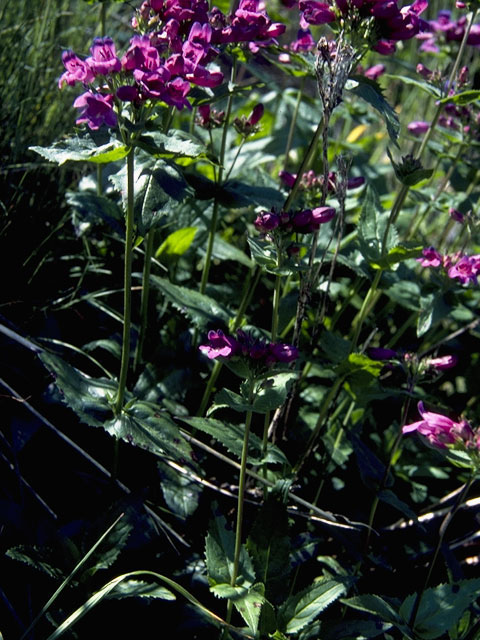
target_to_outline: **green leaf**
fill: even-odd
[[[211,418],[193,417],[179,417],[180,420],[208,434],[224,446],[239,459],[241,458],[244,433],[244,426],[229,423]],[[249,464],[257,464],[263,460],[263,446],[262,439],[253,433],[250,433],[248,458]],[[267,449],[267,454],[264,461],[271,463],[278,463],[289,466],[287,459],[283,452],[274,445],[269,443]]]
[[[126,408],[119,417],[110,420],[104,424],[105,430],[112,435],[129,443],[140,447],[162,457],[166,457],[186,465],[191,459],[191,447],[183,438],[178,427],[166,412],[161,410],[157,405],[140,401],[134,401]]]
[[[271,242],[263,241],[249,237],[247,239],[253,260],[260,266],[270,272],[277,267],[277,257],[275,247]]]
[[[93,426],[104,426],[105,422],[112,417],[112,411],[111,404],[117,392],[117,382],[104,378],[92,378],[73,367],[56,355],[44,351],[38,355],[45,367],[53,373],[55,378],[55,384],[62,393],[62,399],[78,416],[84,423]]]
[[[279,608],[278,615],[278,625],[280,630],[286,633],[297,633],[320,614],[325,608],[345,593],[347,589],[348,580],[344,578],[337,579],[321,579],[316,582],[302,591],[288,598],[284,604]]]
[[[158,467],[160,472],[162,493],[169,508],[176,514],[183,518],[185,518],[193,514],[197,509],[202,489],[201,485],[188,477],[188,475],[176,471],[162,461],[158,461]]]
[[[420,337],[424,335],[427,331],[448,315],[450,309],[445,302],[443,295],[441,291],[436,291],[420,297],[420,311],[417,323],[417,336]]]
[[[385,74],[383,77],[387,79],[400,80],[404,84],[416,87],[431,96],[437,99],[440,98],[441,93],[439,89],[429,83],[421,77],[415,78],[400,75],[392,74]]]
[[[141,135],[136,144],[143,149],[149,154],[157,158],[197,158],[201,156],[206,156],[206,149],[202,142],[194,136],[182,130],[170,130],[168,134],[157,132],[153,132]]]
[[[240,263],[249,268],[253,267],[253,261],[242,251],[226,241],[218,234],[215,235],[212,254],[214,259],[221,260],[229,260]],[[200,255],[205,256],[207,251],[203,247],[199,247],[199,251]]]
[[[144,237],[150,229],[166,222],[166,216],[172,212],[186,197],[193,194],[179,169],[173,164],[161,159],[155,159],[144,153],[139,153],[135,155],[134,172],[134,214],[136,227],[139,234]],[[122,194],[126,207],[127,187],[127,168],[123,167],[117,174],[110,176],[110,180]]]
[[[380,113],[385,122],[389,136],[393,143],[398,147],[398,138],[400,130],[400,125],[397,114],[393,108],[384,97],[380,85],[375,81],[369,79],[364,76],[353,75],[347,87],[351,92],[364,100]]]
[[[201,330],[205,330],[209,326],[217,326],[220,324],[228,325],[230,319],[234,318],[234,313],[213,299],[197,291],[173,284],[165,279],[152,275],[151,280],[153,286],[160,290],[171,304],[189,318],[195,326]]]
[[[251,557],[257,578],[265,584],[265,593],[267,598],[273,602],[283,595],[292,569],[290,554],[291,546],[289,534],[288,516],[285,503],[278,491],[272,490],[268,495],[267,499],[258,514],[248,537],[246,544],[247,549]]]
[[[443,635],[458,622],[467,608],[477,599],[480,588],[480,579],[470,579],[451,584],[441,584],[434,588],[427,589],[423,594],[415,621],[415,635],[424,640],[433,640]],[[405,621],[409,620],[417,594],[412,594],[405,599],[400,608],[400,613]]]
[[[108,163],[122,159],[128,154],[129,148],[113,139],[109,142],[99,146],[90,138],[71,137],[64,140],[57,141],[50,147],[33,146],[29,148],[50,161],[61,165],[69,161],[85,161],[95,163]]]
[[[109,198],[104,196],[100,196],[90,191],[73,192],[69,191],[66,195],[67,201],[74,213],[73,222],[78,236],[83,235],[91,224],[98,224],[99,221],[107,223],[112,229],[118,233],[123,233],[124,226],[123,222],[124,218],[124,214],[120,206]]]
[[[221,515],[217,515],[211,523],[207,536],[205,549],[208,580],[211,588],[221,584],[229,586],[232,580],[233,572],[235,541],[235,535],[232,529],[228,528],[225,518]],[[240,554],[239,568],[236,583],[236,587],[242,587],[247,589],[253,585],[255,581],[255,577],[252,562],[244,546],[242,546]]]
[[[358,232],[359,246],[364,257],[370,264],[375,265],[380,264],[383,258],[383,252],[388,253],[397,243],[397,233],[393,225],[390,225],[386,238],[384,238],[387,227],[389,215],[381,206],[378,196],[373,188],[370,186],[366,189],[359,222]]]
[[[383,490],[378,493],[378,498],[383,502],[388,504],[399,511],[408,518],[414,521],[417,521],[417,516],[415,512],[403,501],[396,496],[393,491],[389,490]]]
[[[378,269],[390,269],[393,267],[406,260],[419,257],[422,253],[423,247],[408,247],[399,245],[389,250],[386,256],[377,263],[373,261],[371,264],[372,267]]]
[[[342,603],[348,606],[366,613],[373,614],[385,622],[391,623],[400,628],[404,627],[402,620],[397,611],[386,601],[379,596],[372,594],[366,594],[341,600]]]
[[[277,408],[282,405],[286,398],[289,385],[297,375],[295,372],[284,372],[270,375],[256,386],[254,402],[251,404],[244,398],[240,395],[227,389],[223,389],[215,395],[215,401],[213,405],[209,410],[209,414],[221,408],[230,408],[238,412],[245,412],[250,410],[255,412],[264,414]]]
[[[148,583],[144,581],[136,580],[127,580],[118,583],[106,596],[107,599],[121,599],[130,597],[151,598],[156,598],[166,600],[175,600],[176,596],[167,588],[154,583]]]
[[[480,90],[476,89],[473,89],[464,91],[452,96],[448,96],[438,101],[441,104],[447,104],[452,103],[460,105],[465,105],[470,104],[476,102],[480,99]]]
[[[211,587],[211,591],[218,597],[227,598],[231,600],[236,608],[242,616],[249,628],[253,633],[257,632],[262,607],[265,602],[262,584],[256,584],[248,588],[237,586],[233,587],[229,584],[218,584]]]
[[[154,257],[158,258],[164,254],[168,257],[175,256],[181,256],[189,249],[194,239],[197,229],[196,227],[188,227],[179,229],[171,233],[164,241],[157,250]]]

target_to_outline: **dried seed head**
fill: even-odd
[[[322,37],[317,45],[318,53],[316,63],[316,72],[319,91],[325,111],[330,114],[337,105],[341,102],[343,90],[355,61],[355,50],[348,44],[344,42],[341,37],[338,41],[330,40]]]

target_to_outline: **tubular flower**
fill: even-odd
[[[431,445],[437,448],[444,449],[448,447],[448,445],[463,444],[467,445],[473,442],[474,433],[468,422],[464,420],[456,422],[444,415],[432,412],[426,411],[422,402],[418,402],[418,410],[422,418],[421,420],[404,426],[401,431],[404,435],[415,431],[426,438]]]

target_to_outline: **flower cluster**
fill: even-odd
[[[221,357],[228,359],[235,357],[240,357],[247,360],[249,364],[259,368],[269,367],[279,363],[290,363],[294,361],[298,358],[298,350],[294,346],[283,343],[273,343],[255,337],[249,333],[239,329],[235,337],[225,334],[222,330],[212,331],[208,331],[208,343],[200,346],[199,349],[210,359],[215,359]]]
[[[410,39],[429,25],[418,16],[428,7],[428,0],[416,0],[410,5],[400,9],[396,0],[391,0],[387,2],[376,0],[331,0],[327,3],[314,0],[299,0],[299,8],[301,12],[300,26],[305,30],[310,25],[316,25],[341,21],[344,25],[349,24],[353,32],[363,32],[368,29],[374,49],[383,54],[392,54],[395,50],[396,42]]]
[[[310,170],[303,174],[300,180],[299,187],[300,190],[309,191],[320,191],[323,189],[324,177],[323,175],[318,175],[312,170]],[[287,187],[292,188],[298,175],[283,170],[278,173],[281,180]],[[337,190],[337,174],[331,171],[328,175],[328,180],[327,189],[329,193],[335,193]],[[357,176],[349,179],[347,185],[347,189],[353,189],[362,186],[365,182],[365,178],[361,176]]]
[[[252,50],[272,41],[285,30],[285,25],[272,22],[259,0],[241,0],[237,9],[232,15],[226,16],[215,6],[210,11],[207,0],[151,0],[143,3],[132,23],[139,33],[132,37],[126,52],[120,59],[117,55],[115,44],[110,37],[95,38],[91,48],[91,56],[83,60],[72,51],[64,51],[62,58],[66,70],[59,80],[59,86],[81,84],[89,89],[75,101],[74,106],[82,110],[77,124],[85,123],[92,129],[97,129],[103,124],[115,126],[122,103],[130,103],[137,107],[147,102],[161,102],[180,110],[184,107],[192,108],[187,98],[192,85],[211,88],[223,83],[223,73],[217,68],[212,68],[211,63],[220,53],[218,45],[247,42]]]
[[[418,410],[422,419],[419,421],[406,425],[402,429],[402,433],[407,434],[415,431],[426,438],[430,445],[437,448],[444,449],[455,445],[472,449],[480,447],[479,435],[475,433],[470,425],[467,421],[463,420],[456,422],[444,415],[432,412],[426,411],[422,402],[418,402]]]
[[[318,230],[321,224],[328,222],[335,216],[335,210],[333,207],[325,206],[312,209],[307,209],[293,212],[291,211],[282,211],[277,213],[273,207],[270,212],[266,211],[260,213],[254,221],[255,228],[262,234],[268,234],[275,230],[285,234],[298,233],[310,233]]]
[[[465,15],[456,20],[452,20],[452,12],[449,10],[442,10],[438,13],[437,18],[426,22],[422,33],[418,33],[416,37],[423,42],[422,43],[419,50],[431,53],[438,53],[442,42],[460,42],[464,37],[467,22],[467,18]],[[476,46],[480,46],[480,24],[473,24],[466,41],[468,45]]]
[[[469,256],[460,252],[452,255],[442,255],[433,247],[428,247],[422,250],[422,257],[417,259],[423,267],[431,267],[435,268],[442,267],[446,272],[449,278],[459,280],[460,284],[478,283],[477,278],[480,272],[480,255]]]
[[[388,362],[389,367],[399,366],[414,376],[428,372],[438,372],[452,368],[457,364],[458,360],[456,356],[452,354],[436,357],[428,357],[420,358],[416,353],[401,351],[396,351],[392,349],[379,347],[369,347],[367,350],[368,357],[373,360],[384,361]]]

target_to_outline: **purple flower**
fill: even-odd
[[[86,61],[95,75],[107,75],[107,74],[120,71],[122,66],[120,61],[116,55],[115,45],[112,39],[108,37],[102,38],[95,38],[90,50],[92,55]]]
[[[449,208],[449,214],[451,218],[457,222],[462,223],[465,221],[465,217],[463,213],[462,213],[458,210],[454,208]]]
[[[290,363],[294,361],[298,358],[299,353],[297,348],[293,346],[288,344],[278,343],[271,343],[269,346],[271,357],[272,355],[276,362]]]
[[[304,29],[308,29],[308,24],[316,25],[329,23],[336,20],[336,15],[328,3],[311,0],[299,0],[299,8],[301,12],[300,26]]]
[[[264,111],[264,107],[262,103],[258,103],[253,109],[248,118],[246,122],[249,126],[253,128],[259,121],[263,116]]]
[[[166,83],[170,80],[171,74],[165,66],[160,66],[154,71],[143,71],[139,69],[134,70],[133,75],[139,86],[141,92],[146,98],[163,100],[166,93]]]
[[[423,257],[417,259],[423,267],[438,267],[442,264],[443,260],[441,254],[433,247],[423,248],[422,253]]]
[[[296,40],[290,43],[289,47],[292,51],[296,52],[303,51],[310,51],[317,45],[309,29],[302,29],[298,31]]]
[[[426,133],[430,127],[430,123],[425,121],[413,121],[408,124],[407,128],[409,132],[413,134],[414,136],[418,136],[422,135]]]
[[[122,58],[121,63],[123,68],[128,71],[132,71],[137,69],[146,71],[148,70],[152,71],[156,69],[160,66],[160,57],[157,49],[151,44],[149,36],[141,36],[135,35],[130,41],[130,45],[126,52]]]
[[[75,98],[73,106],[82,110],[80,116],[76,121],[77,124],[86,123],[90,129],[94,130],[98,129],[104,124],[111,127],[117,126],[117,117],[113,109],[113,104],[114,100],[113,95],[109,94],[105,95],[88,91]]]
[[[470,426],[467,421],[455,422],[446,416],[436,413],[426,411],[422,402],[418,402],[418,410],[422,418],[422,420],[406,425],[402,429],[402,433],[405,434],[416,431],[427,439],[432,446],[443,449],[447,448],[448,445],[459,443],[467,443],[471,441],[474,435]]]
[[[314,228],[318,228],[319,225],[330,221],[335,216],[336,210],[332,207],[326,206],[318,207],[312,210],[312,224]]]
[[[448,369],[453,367],[457,364],[458,358],[454,355],[446,355],[444,356],[435,358],[431,358],[426,360],[426,364],[427,366],[435,369],[442,370]]]
[[[364,76],[368,78],[373,80],[377,80],[386,70],[386,68],[384,64],[377,64],[375,65],[370,67],[364,71]]]
[[[385,348],[377,347],[371,347],[367,349],[368,357],[374,360],[388,360],[398,358],[398,354],[395,350]]]
[[[66,69],[60,78],[58,83],[59,89],[65,84],[72,86],[77,82],[81,82],[85,84],[93,82],[95,75],[87,63],[79,58],[73,51],[67,50],[62,53],[62,61]]]
[[[458,278],[462,284],[467,284],[470,282],[477,284],[477,276],[480,269],[480,259],[476,256],[467,256],[465,255],[448,269],[448,276],[453,279]]]
[[[281,221],[279,215],[273,212],[263,212],[258,215],[254,222],[254,225],[257,230],[262,233],[267,233],[273,230],[279,226]]]
[[[239,344],[233,337],[225,335],[223,331],[220,330],[216,331],[208,331],[208,344],[199,346],[200,351],[206,354],[209,359],[214,359],[218,357],[223,357],[228,358],[234,355],[239,350]]]

